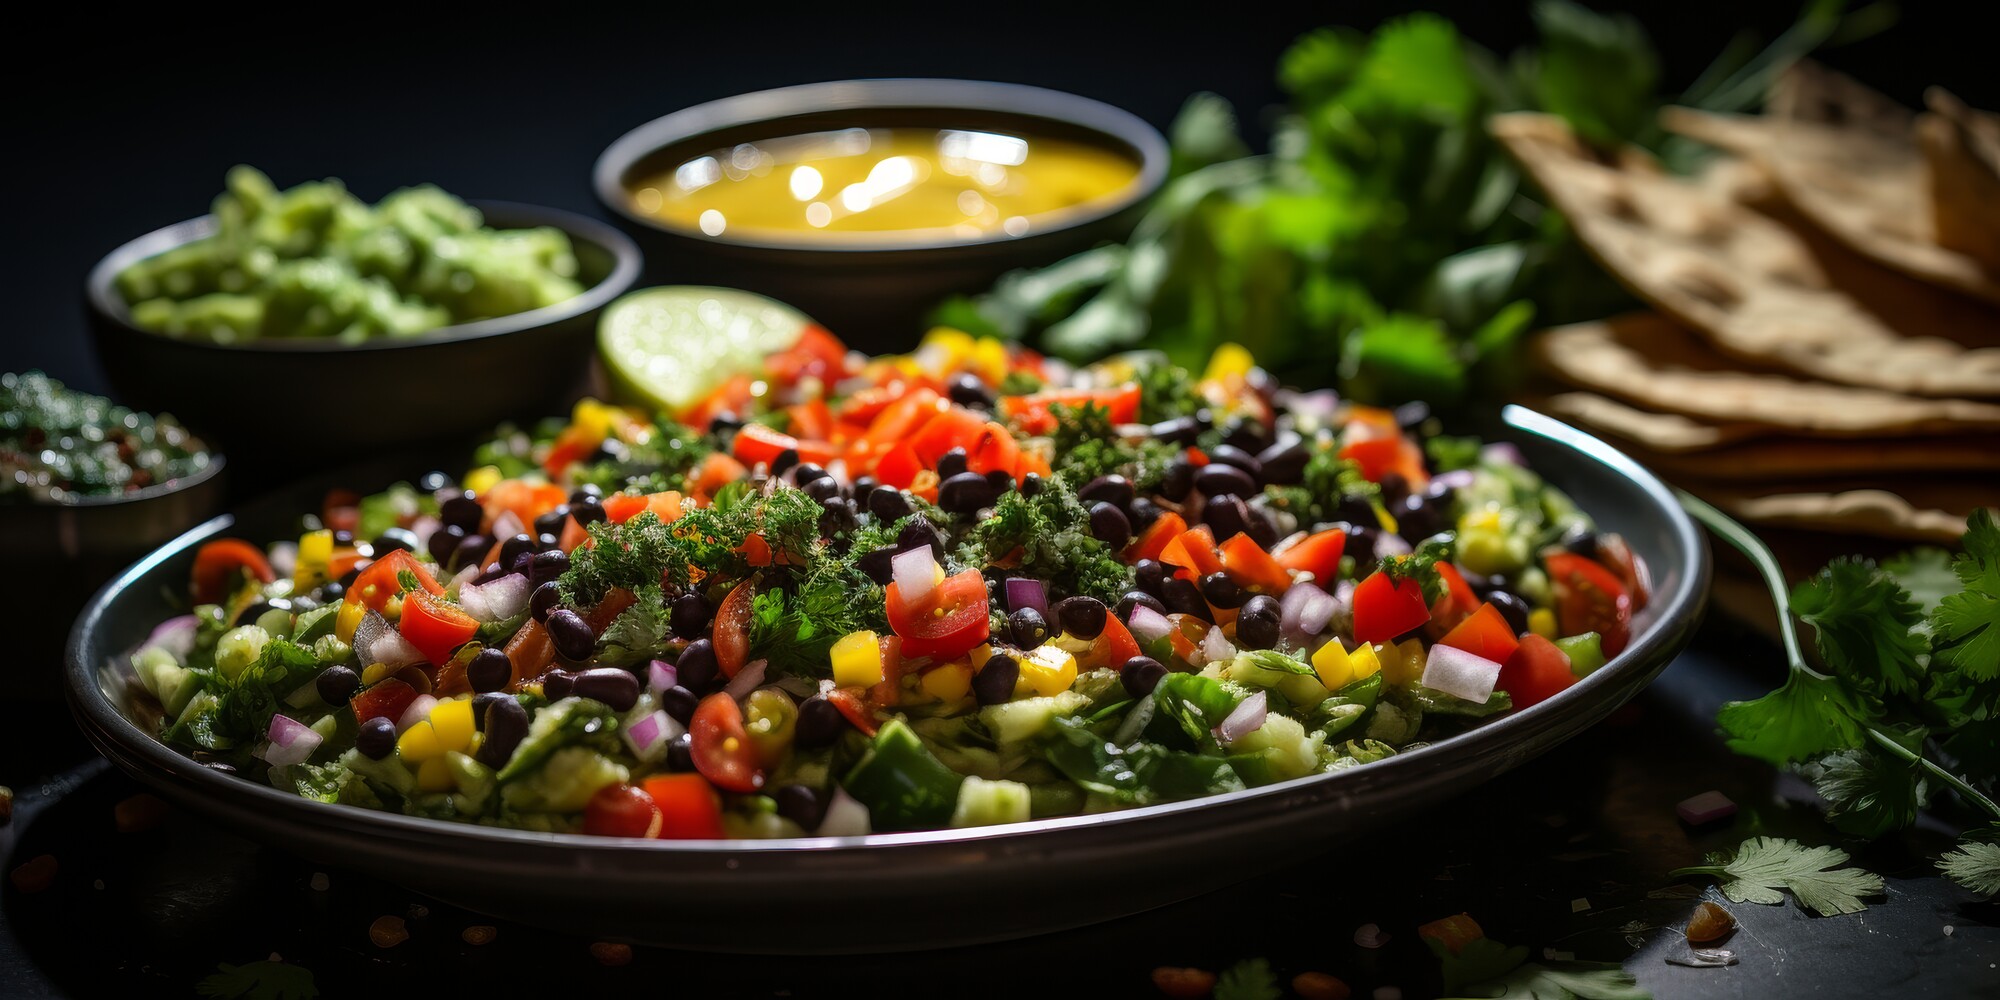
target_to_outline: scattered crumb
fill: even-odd
[[[467,944],[475,946],[483,946],[493,941],[497,935],[497,928],[490,925],[474,925],[466,927],[461,934],[462,940]]]
[[[589,951],[601,965],[613,967],[629,965],[633,958],[633,949],[627,944],[608,942],[594,942],[589,947]]]
[[[1315,971],[1308,971],[1297,974],[1291,981],[1292,990],[1303,1000],[1349,1000],[1352,992],[1348,984],[1342,980],[1329,974]]]
[[[114,808],[114,819],[117,831],[121,833],[141,832],[158,826],[164,819],[168,810],[167,804],[155,796],[144,792],[121,800]]]
[[[1732,817],[1738,810],[1737,805],[1720,791],[1710,790],[1684,800],[1676,805],[1676,811],[1681,820],[1691,826],[1702,826]]]
[[[1353,935],[1353,940],[1356,945],[1365,948],[1376,949],[1385,945],[1390,939],[1390,935],[1386,933],[1375,923],[1368,923],[1357,928]]]
[[[1587,911],[1592,908],[1588,898],[1581,897],[1571,900],[1571,909],[1573,913],[1579,913]]]
[[[1154,969],[1151,975],[1152,981],[1160,992],[1176,1000],[1199,1000],[1209,997],[1217,981],[1217,976],[1213,973],[1202,969],[1162,966]]]
[[[58,860],[52,855],[44,854],[29,860],[14,869],[11,874],[11,881],[17,890],[24,893],[34,893],[44,891],[52,886],[58,871]]]
[[[376,919],[369,927],[369,937],[376,946],[382,948],[392,948],[409,939],[409,934],[405,920],[401,916],[385,915]]]
[[[327,874],[323,872],[314,872],[309,881],[310,888],[315,891],[327,891],[330,885],[330,880]]]
[[[1735,926],[1733,915],[1723,907],[1711,901],[1703,901],[1697,905],[1691,913],[1685,929],[1685,936],[1690,943],[1697,945],[1720,941],[1732,933]]]
[[[1945,925],[1942,930],[1944,936],[1949,937],[1953,935],[1955,931],[1955,927],[1952,925]]]

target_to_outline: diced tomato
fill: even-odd
[[[335,548],[329,560],[326,576],[329,579],[338,580],[343,578],[351,571],[365,561],[358,548],[351,546],[341,546]]]
[[[1546,700],[1577,681],[1568,656],[1552,642],[1542,636],[1530,633],[1522,637],[1513,653],[1505,660],[1495,686],[1509,694],[1514,708],[1522,709]]]
[[[1013,475],[1020,456],[1020,448],[1012,433],[1005,426],[993,421],[986,421],[975,435],[974,440],[967,446],[967,470],[983,474],[997,470]]]
[[[539,679],[553,662],[556,656],[551,637],[542,623],[530,619],[508,642],[504,648],[513,668],[508,690],[515,690],[522,681]]]
[[[1426,623],[1431,616],[1420,585],[1415,579],[1394,579],[1379,569],[1356,586],[1353,596],[1353,634],[1358,641],[1372,643],[1389,641]]]
[[[1413,490],[1422,488],[1428,484],[1430,477],[1425,467],[1421,448],[1408,438],[1400,434],[1352,442],[1342,447],[1337,457],[1355,462],[1364,478],[1372,482],[1380,482],[1390,472],[1398,473]]]
[[[552,477],[558,476],[572,464],[593,453],[602,443],[601,435],[572,424],[559,433],[542,463],[542,468]]]
[[[406,572],[414,576],[422,590],[432,595],[440,595],[445,591],[426,567],[407,551],[398,549],[371,563],[363,570],[347,590],[345,599],[350,602],[361,602],[380,612],[389,600],[402,592],[401,577]]]
[[[882,669],[882,681],[866,689],[866,703],[891,709],[900,703],[902,694],[901,682],[907,671],[908,666],[902,654],[903,641],[900,636],[891,634],[878,637],[878,653]]]
[[[1140,402],[1141,390],[1135,382],[1120,387],[1096,390],[1049,390],[1025,396],[1001,396],[998,401],[998,413],[1028,434],[1044,434],[1054,429],[1057,422],[1050,408],[1056,403],[1075,408],[1092,402],[1106,408],[1113,424],[1129,423],[1137,419]]]
[[[558,546],[566,553],[572,553],[580,547],[584,547],[589,541],[588,531],[573,517],[564,518],[561,534],[558,539]]]
[[[891,447],[875,466],[875,475],[881,483],[901,489],[908,489],[915,483],[917,476],[923,469],[923,465],[908,442],[900,442]]]
[[[191,575],[190,585],[193,598],[198,604],[217,604],[227,599],[240,585],[241,579],[246,576],[260,583],[269,583],[275,579],[275,572],[261,549],[249,542],[232,538],[225,538],[204,543],[197,552]]]
[[[327,492],[322,500],[321,521],[324,528],[334,531],[354,531],[358,525],[360,494],[350,489],[332,489]]]
[[[1194,653],[1206,638],[1212,626],[1196,616],[1182,613],[1175,613],[1167,616],[1172,628],[1168,634],[1170,648],[1174,656],[1186,663],[1192,663]]]
[[[703,399],[692,406],[679,415],[680,422],[698,431],[706,431],[714,418],[724,413],[743,415],[752,399],[752,388],[755,380],[749,374],[738,374],[732,376]]]
[[[837,382],[846,370],[846,347],[823,327],[808,326],[793,347],[766,357],[765,374],[780,384],[791,385],[806,377],[816,377],[827,383]]]
[[[712,630],[712,643],[718,666],[725,678],[733,678],[749,659],[749,630],[755,590],[754,580],[746,580],[736,585],[724,599],[717,611]]]
[[[951,406],[932,417],[911,437],[909,443],[919,460],[927,467],[934,467],[942,456],[953,448],[965,448],[969,455],[981,434],[983,423],[978,415],[963,407]]]
[[[746,793],[755,792],[763,786],[765,777],[759,765],[756,751],[745,730],[743,714],[735,699],[726,692],[716,692],[699,703],[690,723],[692,759],[700,775],[724,790]]]
[[[1232,580],[1251,591],[1272,595],[1280,595],[1290,588],[1291,578],[1286,569],[1246,533],[1238,533],[1220,545],[1224,570]]]
[[[1438,640],[1438,644],[1454,647],[1495,662],[1505,663],[1519,645],[1519,640],[1502,614],[1490,602],[1481,604],[1478,609]]]
[[[1472,942],[1485,937],[1483,929],[1469,914],[1462,913],[1422,925],[1418,928],[1420,938],[1436,942],[1450,953],[1456,955]]]
[[[1455,565],[1441,559],[1436,565],[1440,578],[1445,585],[1445,592],[1433,603],[1428,631],[1434,639],[1456,627],[1477,609],[1481,602]]]
[[[470,641],[478,633],[479,623],[457,607],[423,592],[410,593],[404,600],[397,630],[434,665],[443,665],[461,645]]]
[[[1128,661],[1141,653],[1139,645],[1126,626],[1113,614],[1106,613],[1104,630],[1079,659],[1078,668],[1085,671],[1102,668],[1119,669]]]
[[[633,494],[618,493],[605,496],[599,502],[608,521],[614,524],[622,524],[648,508],[648,501],[645,496]]]
[[[1186,523],[1180,514],[1169,511],[1161,514],[1128,547],[1125,554],[1128,561],[1135,563],[1143,559],[1162,560],[1162,551],[1186,529]]]
[[[1593,560],[1573,553],[1561,552],[1548,555],[1545,562],[1554,595],[1559,629],[1564,636],[1594,631],[1600,635],[1604,654],[1608,658],[1620,653],[1629,641],[1632,602],[1629,594],[1611,571]]]
[[[990,634],[989,605],[984,578],[978,570],[967,570],[944,580],[913,605],[902,600],[898,585],[893,582],[886,588],[887,618],[892,629],[902,640],[901,655],[913,658],[927,657],[941,661],[962,655],[987,640]]]
[[[1632,611],[1636,613],[1646,607],[1650,594],[1650,575],[1646,566],[1620,535],[1608,532],[1597,535],[1596,560],[1609,569],[1625,588],[1631,600]]]
[[[1330,585],[1336,580],[1348,535],[1343,528],[1331,528],[1307,535],[1273,553],[1276,562],[1285,569],[1311,574],[1315,582],[1324,587]]]
[[[1032,473],[1044,479],[1050,478],[1053,473],[1048,459],[1037,451],[1030,449],[1021,449],[1014,472],[1017,482],[1026,480],[1027,475]]]
[[[392,677],[380,681],[359,691],[350,698],[350,704],[357,722],[366,722],[371,719],[381,717],[396,721],[420,694],[414,687],[402,679]]]
[[[512,512],[523,525],[532,525],[536,519],[567,500],[568,494],[563,488],[549,483],[530,483],[517,479],[508,479],[496,484],[479,500],[485,512],[485,524],[488,528],[502,512]]]
[[[601,788],[586,805],[581,832],[592,835],[656,839],[663,829],[663,813],[651,795],[641,788],[619,782]]]
[[[796,437],[809,440],[825,440],[831,437],[834,427],[832,415],[823,399],[817,398],[810,401],[786,407],[785,412],[789,420],[788,432]]]
[[[661,813],[662,822],[657,836],[661,839],[720,839],[725,836],[720,799],[712,785],[698,773],[657,774],[643,780],[640,785],[651,798]]]
[[[743,555],[746,563],[753,567],[762,568],[772,564],[773,554],[769,542],[760,534],[753,532],[745,537],[744,542],[735,550]]]
[[[683,496],[677,491],[669,490],[645,495],[648,510],[662,523],[670,523],[678,519],[683,512]]]
[[[919,387],[888,403],[872,419],[861,441],[870,446],[878,454],[897,442],[906,440],[927,422],[940,410],[948,406],[935,391],[925,387]]]
[[[874,420],[893,403],[904,396],[907,386],[900,380],[883,385],[866,387],[849,395],[839,404],[837,415],[841,421],[866,425]]]
[[[1159,561],[1178,569],[1177,575],[1196,580],[1224,569],[1222,555],[1216,544],[1212,530],[1205,525],[1199,525],[1183,532],[1164,546]]]
[[[830,687],[822,690],[823,696],[839,710],[844,717],[864,735],[872,738],[878,731],[879,725],[873,715],[857,696],[851,690]],[[889,660],[885,654],[885,664]]]
[[[746,424],[738,430],[734,438],[732,452],[737,459],[749,466],[773,463],[782,452],[789,450],[798,451],[800,442],[794,437],[754,422]]]
[[[749,471],[743,464],[727,454],[719,451],[712,452],[702,460],[689,481],[689,486],[692,494],[711,497],[724,486],[744,479]]]

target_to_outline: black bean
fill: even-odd
[[[995,468],[985,473],[985,477],[989,485],[993,488],[996,499],[1000,496],[1014,489],[1015,485],[1012,475],[1004,470]]]
[[[1397,504],[1410,493],[1408,480],[1398,472],[1385,472],[1378,482],[1382,501],[1387,509],[1394,510]]]
[[[530,605],[531,617],[537,622],[545,623],[549,614],[559,605],[561,597],[559,585],[552,581],[537,586],[531,594]]]
[[[949,513],[969,515],[993,503],[998,496],[990,483],[979,473],[963,472],[943,480],[939,487],[938,502],[940,507]]]
[[[691,749],[692,745],[692,734],[684,732],[669,744],[665,760],[666,770],[676,773],[689,773],[695,770]]]
[[[508,655],[499,647],[486,647],[474,656],[466,668],[466,678],[475,693],[498,692],[512,682],[513,667]]]
[[[493,543],[490,538],[482,534],[468,534],[461,539],[446,566],[448,571],[482,564],[486,552],[492,548]]]
[[[773,795],[778,815],[790,820],[809,833],[817,829],[823,818],[828,802],[812,787],[801,784],[790,784],[777,789]]]
[[[1018,490],[1024,498],[1031,498],[1039,494],[1044,486],[1044,481],[1038,473],[1029,472],[1025,475],[1018,486]]]
[[[1033,649],[1043,644],[1049,636],[1049,624],[1041,612],[1031,607],[1025,607],[1013,611],[1008,617],[1008,630],[1014,645],[1024,650]]]
[[[1598,553],[1598,537],[1596,533],[1587,529],[1577,529],[1563,539],[1562,545],[1569,552],[1595,559]]]
[[[1257,483],[1251,475],[1236,467],[1211,462],[1194,475],[1194,487],[1202,496],[1211,498],[1222,495],[1249,496],[1258,493]]]
[[[1208,452],[1212,464],[1218,463],[1239,469],[1255,479],[1262,478],[1262,463],[1251,453],[1239,447],[1228,444],[1222,444]]]
[[[356,738],[356,748],[371,760],[382,760],[396,749],[397,735],[394,722],[384,717],[378,716],[361,722]]]
[[[1248,530],[1250,514],[1248,506],[1239,496],[1232,494],[1222,494],[1210,498],[1203,508],[1202,522],[1208,526],[1218,542],[1225,541]]]
[[[1134,590],[1124,593],[1114,609],[1114,613],[1123,621],[1128,623],[1137,606],[1144,606],[1162,614],[1166,614],[1166,607],[1158,597],[1143,591]]]
[[[1172,575],[1173,569],[1154,559],[1140,559],[1133,567],[1137,585],[1143,591],[1157,597],[1163,594],[1163,586],[1167,578]]]
[[[441,501],[439,507],[439,520],[443,525],[459,528],[462,533],[472,533],[478,529],[484,517],[484,511],[472,493],[468,491]]]
[[[711,640],[703,638],[692,641],[675,660],[679,684],[692,692],[703,692],[708,688],[718,672],[718,666]]]
[[[1184,458],[1177,458],[1167,464],[1163,471],[1159,489],[1160,496],[1169,501],[1176,502],[1183,501],[1192,492],[1196,471],[1194,466]]]
[[[1263,421],[1247,415],[1239,415],[1230,419],[1224,427],[1222,445],[1251,453],[1259,451],[1269,443],[1269,430]],[[1210,457],[1215,459],[1215,453],[1211,450]]]
[[[699,592],[691,591],[676,598],[672,603],[670,620],[673,633],[681,638],[692,640],[701,636],[707,628],[714,615],[714,609],[708,600]]]
[[[570,695],[575,675],[561,667],[551,667],[542,675],[541,682],[544,697],[551,702],[558,701]]]
[[[425,474],[418,480],[416,489],[424,493],[435,494],[452,486],[453,480],[446,474],[441,471],[434,470]]]
[[[1344,545],[1344,552],[1352,556],[1360,563],[1364,565],[1372,564],[1376,558],[1375,554],[1381,533],[1379,529],[1370,524],[1356,524],[1347,524],[1348,541]]]
[[[484,732],[487,713],[492,705],[499,701],[514,701],[514,697],[506,692],[494,690],[475,694],[471,702],[475,731]]]
[[[360,679],[355,671],[343,665],[336,664],[328,667],[319,674],[315,681],[317,693],[323,701],[336,706],[346,703],[359,687]]]
[[[264,614],[274,610],[280,610],[278,605],[267,602],[257,602],[246,607],[233,619],[232,624],[237,625],[254,624]]]
[[[797,448],[786,448],[773,458],[768,469],[769,474],[773,476],[781,476],[801,460]]]
[[[1236,626],[1236,638],[1237,644],[1253,650],[1272,649],[1278,644],[1281,628],[1281,610],[1278,600],[1267,595],[1255,595],[1245,602],[1238,616]]]
[[[1246,531],[1258,545],[1268,551],[1274,547],[1278,540],[1278,531],[1271,512],[1254,505],[1246,505]]]
[[[899,489],[885,485],[876,487],[866,495],[869,513],[879,521],[885,523],[892,523],[910,514],[912,509],[905,494]]]
[[[1247,596],[1242,587],[1232,578],[1222,571],[1204,576],[1199,583],[1200,593],[1209,604],[1220,609],[1242,608]]]
[[[991,409],[995,398],[981,379],[969,373],[960,373],[951,380],[948,390],[948,396],[952,402],[971,408]]]
[[[444,526],[433,532],[427,542],[426,547],[435,562],[441,567],[449,562],[459,543],[466,533],[458,526]]]
[[[1114,552],[1122,551],[1132,538],[1132,525],[1124,512],[1109,502],[1099,501],[1089,506],[1089,525],[1092,536],[1102,542]]]
[[[618,712],[626,712],[635,706],[642,690],[637,676],[626,670],[613,667],[587,669],[577,675],[572,686],[572,695],[597,701]]]
[[[938,458],[935,468],[940,480],[947,479],[964,472],[968,471],[966,450],[961,447],[953,447]]]
[[[972,687],[977,703],[987,705],[1006,703],[1012,699],[1019,677],[1019,661],[1008,653],[995,653],[987,659],[972,679]]]
[[[1367,497],[1356,494],[1343,496],[1335,508],[1335,519],[1355,524],[1374,526],[1379,524],[1379,518]]]
[[[1201,595],[1199,588],[1193,581],[1175,576],[1165,581],[1161,598],[1170,612],[1192,615],[1206,621],[1212,621],[1213,612]]]
[[[587,502],[571,502],[569,516],[581,527],[588,528],[592,523],[607,520],[608,516],[601,503],[594,500]]]
[[[1397,521],[1399,535],[1414,543],[1430,537],[1451,527],[1449,516],[1450,501],[1420,493],[1404,497],[1391,511]]]
[[[821,466],[816,463],[808,462],[802,462],[790,471],[790,477],[794,485],[803,488],[809,483],[821,478],[828,478],[832,475]]]
[[[1166,512],[1162,507],[1149,498],[1142,496],[1137,496],[1127,509],[1129,522],[1134,532],[1142,532],[1160,518]]]
[[[878,584],[886,586],[893,580],[893,557],[899,550],[892,546],[875,549],[858,557],[855,562],[856,567],[860,569],[872,580]]]
[[[485,710],[483,725],[484,738],[475,757],[480,763],[497,770],[505,766],[528,733],[530,721],[527,711],[515,698],[503,698],[489,703]]]
[[[845,536],[859,527],[859,508],[854,501],[843,496],[835,495],[822,501],[822,512],[818,522],[819,537],[838,540],[834,550],[844,554],[851,543]]]
[[[1157,660],[1146,656],[1137,656],[1125,661],[1120,670],[1120,680],[1128,694],[1135,698],[1149,697],[1168,671],[1166,667]]]
[[[662,708],[668,715],[684,725],[689,723],[700,702],[700,697],[688,688],[677,684],[661,692],[659,698]]]
[[[559,549],[560,545],[560,539],[558,535],[544,533],[537,536],[537,551],[549,551]]]
[[[603,496],[603,489],[595,484],[585,483],[574,489],[567,500],[571,505],[600,504]]]
[[[840,496],[841,490],[839,483],[831,476],[823,475],[817,478],[807,481],[802,488],[807,495],[818,501],[823,502]]]
[[[1151,425],[1149,432],[1153,438],[1167,443],[1179,445],[1192,445],[1205,428],[1204,424],[1194,416],[1184,416],[1159,422]]]
[[[831,746],[850,726],[845,716],[833,702],[823,696],[815,695],[800,703],[794,738],[797,746],[803,749],[815,749]]]
[[[1107,611],[1103,602],[1093,597],[1079,595],[1063,599],[1052,609],[1057,623],[1063,632],[1073,637],[1084,640],[1094,640],[1104,631]]]
[[[337,581],[329,581],[318,586],[314,592],[323,604],[332,604],[342,600],[346,590],[346,585]]]
[[[530,581],[537,585],[553,581],[560,577],[569,569],[570,561],[569,556],[560,549],[536,552],[530,563]]]
[[[1524,599],[1511,592],[1504,590],[1495,590],[1485,597],[1502,616],[1517,636],[1529,630],[1530,606]]]
[[[715,414],[710,420],[706,429],[709,434],[721,436],[731,436],[743,426],[743,421],[734,411],[724,410]]]
[[[524,533],[515,535],[503,542],[500,549],[499,560],[500,565],[512,569],[516,561],[523,557],[532,556],[540,547],[535,537]]]
[[[336,529],[332,535],[333,545],[337,548],[355,546],[356,538],[352,531],[344,529]]]
[[[867,498],[880,484],[876,477],[864,474],[854,479],[849,494],[857,500],[865,504]]]
[[[569,505],[561,504],[537,517],[532,526],[538,535],[555,535],[559,537],[566,525],[569,515]]]
[[[583,661],[589,659],[595,650],[596,636],[588,622],[574,611],[565,608],[552,611],[545,624],[556,651],[570,661]]]
[[[1122,475],[1110,474],[1096,477],[1084,485],[1077,493],[1078,500],[1086,505],[1097,502],[1106,502],[1122,509],[1129,505],[1135,497],[1133,484]]]
[[[362,568],[358,567],[351,569],[336,582],[343,588],[351,587],[357,581]]]
[[[1270,485],[1293,485],[1302,481],[1304,470],[1312,455],[1301,441],[1295,437],[1290,440],[1277,442],[1257,455],[1262,471],[1262,480]]]
[[[414,532],[402,527],[390,527],[372,541],[371,547],[376,558],[380,558],[398,550],[414,553],[418,551],[418,539]]]
[[[907,551],[927,544],[932,548],[933,556],[941,563],[945,560],[944,535],[930,521],[927,517],[920,513],[911,515],[903,528],[898,532],[897,551]]]

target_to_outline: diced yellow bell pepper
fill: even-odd
[[[978,375],[990,384],[997,384],[1004,379],[1007,373],[1007,354],[1005,345],[999,340],[989,337],[982,337],[976,342],[969,367]]]
[[[397,673],[400,668],[381,663],[374,663],[365,667],[361,676],[363,686],[371,686]]]
[[[1349,679],[1349,683],[1366,679],[1382,671],[1382,664],[1373,645],[1363,643],[1348,655],[1352,671]]]
[[[335,636],[345,643],[351,643],[358,627],[365,617],[367,609],[365,604],[358,600],[344,601],[336,614],[335,625]]]
[[[293,579],[295,590],[303,590],[326,578],[328,574],[333,550],[333,533],[329,528],[305,533],[299,540]]]
[[[1422,676],[1428,655],[1420,640],[1411,639],[1397,645],[1383,644],[1376,648],[1381,662],[1381,670],[1387,683],[1403,686],[1414,685]]]
[[[939,378],[957,369],[975,346],[974,337],[962,331],[946,327],[935,327],[927,333],[911,356],[926,373]]]
[[[1528,619],[1529,631],[1546,639],[1554,640],[1557,636],[1557,625],[1556,618],[1552,610],[1545,608],[1538,608],[1531,611]]]
[[[973,671],[968,663],[947,663],[922,674],[921,687],[925,694],[941,702],[954,703],[963,699],[968,694]]]
[[[615,408],[606,405],[593,398],[586,397],[576,402],[572,412],[571,424],[587,442],[592,441],[601,443],[613,428],[618,414]]]
[[[1313,654],[1311,661],[1321,684],[1329,691],[1336,691],[1354,680],[1354,667],[1351,657],[1337,638],[1329,641]],[[1365,644],[1359,648],[1367,649]]]
[[[970,651],[969,656],[971,665],[974,670],[982,669],[995,652],[991,643],[983,643]]]
[[[1225,342],[1213,352],[1203,376],[1204,380],[1217,381],[1246,376],[1255,365],[1255,358],[1245,347],[1233,342]]]
[[[476,494],[483,495],[493,489],[504,477],[499,468],[489,465],[468,472],[461,485],[466,489]]]
[[[415,723],[400,736],[397,743],[397,754],[407,763],[419,763],[441,759],[447,748],[441,742],[435,728],[427,719]]]
[[[425,792],[449,792],[457,786],[447,759],[441,755],[424,760],[417,768],[417,782],[419,790]]]
[[[470,699],[455,699],[440,702],[433,708],[428,717],[443,750],[463,752],[469,746],[475,729]]]
[[[878,637],[873,631],[858,631],[842,637],[832,647],[829,653],[833,678],[836,685],[844,687],[870,687],[882,682],[884,674]]]
[[[1053,696],[1069,689],[1077,679],[1077,662],[1074,655],[1053,644],[1043,644],[1020,659],[1020,675],[1041,696]]]

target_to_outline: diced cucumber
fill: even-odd
[[[493,771],[473,758],[457,751],[447,751],[445,758],[459,792],[467,801],[461,805],[471,805],[470,809],[462,808],[461,812],[476,815],[483,810],[485,802],[497,783]]]
[[[1029,786],[1010,780],[988,780],[977,777],[967,777],[961,785],[951,819],[952,827],[964,827],[1021,822],[1030,818],[1032,813],[1032,794]]]
[[[1606,660],[1602,650],[1601,638],[1597,632],[1588,632],[1557,639],[1554,644],[1569,657],[1572,673],[1579,678],[1586,676],[1603,666]]]
[[[605,786],[629,781],[629,770],[588,747],[572,745],[556,749],[537,769],[503,786],[503,799],[508,807],[519,811],[568,813],[583,809],[597,792]]]
[[[257,661],[271,638],[270,633],[257,625],[247,625],[234,628],[223,634],[216,643],[215,662],[217,670],[223,677],[233,682],[240,676],[242,672]]]
[[[1089,705],[1089,698],[1071,689],[1052,696],[1030,698],[987,706],[981,710],[981,719],[997,742],[1003,745],[1024,742],[1048,730],[1054,718],[1075,714]]]
[[[332,635],[339,606],[337,602],[302,613],[292,621],[292,639],[300,645],[312,646],[321,636]]]
[[[258,627],[264,629],[268,635],[273,637],[288,638],[291,634],[294,622],[291,613],[285,610],[274,608],[258,617],[254,623]]]
[[[405,798],[415,793],[417,786],[415,775],[396,756],[391,755],[380,760],[371,759],[358,750],[350,749],[339,758],[339,764],[365,779],[380,785]]]
[[[1325,739],[1324,734],[1316,731],[1308,733],[1300,722],[1286,715],[1272,713],[1267,716],[1263,726],[1245,735],[1228,746],[1232,754],[1257,754],[1263,751],[1270,751],[1264,757],[1276,780],[1303,776],[1317,770],[1320,751]],[[1244,775],[1246,783],[1250,783],[1250,776]]]

